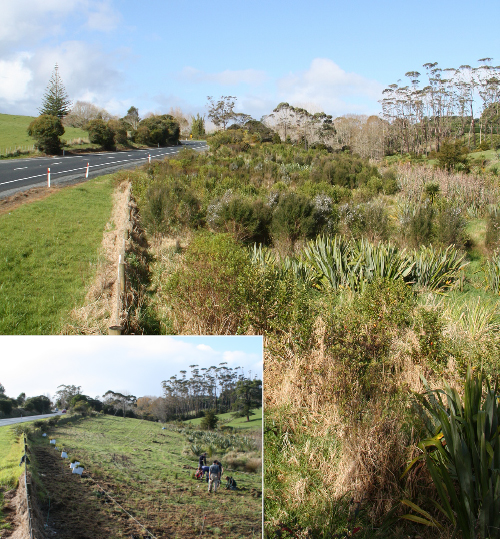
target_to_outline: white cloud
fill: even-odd
[[[216,73],[209,73],[190,67],[185,67],[177,76],[180,80],[197,84],[209,82],[225,86],[236,86],[243,83],[248,85],[255,86],[262,85],[267,79],[266,72],[252,69],[238,70],[227,70]]]
[[[89,10],[88,15],[88,19],[86,25],[90,30],[94,30],[107,32],[115,29],[121,20],[121,15],[113,5],[109,2],[101,2],[93,5],[95,10]]]
[[[376,81],[367,79],[355,73],[346,72],[330,59],[326,58],[316,58],[312,62],[308,70],[296,73],[292,73],[278,80],[277,86],[280,99],[295,105],[308,105],[310,109],[315,107],[329,113],[336,115],[348,112],[358,112],[364,110],[379,108],[374,104],[380,99],[383,86]]]
[[[162,381],[179,374],[180,370],[189,370],[189,365],[208,367],[226,361],[230,367],[242,366],[246,374],[250,370],[258,376],[262,375],[262,358],[257,354],[245,351],[245,342],[228,336],[228,349],[219,351],[213,348],[208,337],[185,340],[181,337],[152,336],[128,337],[121,339],[111,339],[107,337],[70,337],[66,336],[28,337],[5,337],[0,337],[0,346],[5,357],[16,357],[16,361],[3,364],[0,382],[4,385],[8,396],[15,397],[23,391],[29,396],[48,393],[53,395],[60,384],[81,386],[84,393],[93,396],[102,395],[108,390],[126,389],[136,396],[148,395],[160,395]]]
[[[13,102],[27,98],[27,93],[28,85],[32,78],[32,72],[26,67],[25,63],[31,56],[27,53],[22,53],[12,60],[0,60],[0,97],[9,102]]]
[[[115,99],[115,95],[123,83],[123,74],[117,66],[126,52],[104,53],[99,46],[80,41],[67,41],[55,47],[45,47],[36,49],[33,53],[19,53],[11,59],[0,61],[0,111],[9,113],[14,110],[18,113],[36,115],[56,62],[59,67],[59,74],[69,97],[74,102],[81,100],[90,101],[114,114],[123,115],[126,110],[126,102]]]

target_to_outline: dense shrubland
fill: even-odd
[[[438,500],[438,493],[425,466],[419,465],[400,478],[409,461],[420,453],[416,443],[426,436],[425,421],[418,413],[413,392],[423,392],[422,376],[434,389],[446,383],[461,392],[468,366],[481,371],[490,380],[498,376],[500,345],[499,263],[498,184],[495,174],[457,173],[408,163],[378,166],[356,155],[284,144],[262,143],[248,130],[229,129],[210,138],[210,152],[200,155],[185,149],[176,158],[150,165],[132,175],[133,189],[149,239],[152,260],[147,307],[163,332],[215,334],[261,334],[265,335],[266,461],[266,526],[270,537],[281,526],[283,536],[319,536],[338,534],[354,527],[348,515],[361,502],[357,520],[363,527],[358,536],[371,537],[378,528],[383,536],[424,536],[429,530],[417,523],[399,518],[409,511],[399,502],[406,498],[444,525],[443,538],[453,531],[430,500]]]

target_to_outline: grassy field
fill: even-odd
[[[62,419],[56,427],[51,428],[48,438],[42,438],[40,429],[31,435],[31,445],[34,457],[34,466],[39,476],[38,489],[42,504],[42,509],[50,527],[57,531],[59,537],[73,537],[77,527],[84,527],[92,537],[118,537],[145,532],[125,514],[125,510],[157,537],[194,537],[198,535],[233,538],[261,536],[261,498],[254,494],[261,489],[261,473],[232,472],[225,462],[225,449],[212,449],[212,458],[219,458],[225,468],[225,474],[235,477],[239,489],[235,491],[220,489],[216,495],[208,493],[206,483],[193,477],[197,462],[197,454],[193,453],[189,438],[194,431],[167,426],[164,430],[159,423],[103,415],[89,418],[70,417]],[[86,468],[81,480],[70,474],[68,461],[62,461],[59,452],[49,445],[49,436],[56,438],[58,448],[66,450],[70,459],[77,459]],[[102,489],[110,495],[114,501],[104,495]]]
[[[27,131],[28,125],[36,118],[28,116],[21,116],[4,114],[0,114],[0,155],[5,154],[9,148],[13,150],[17,147],[32,146],[34,142],[32,138],[28,136]],[[65,127],[65,133],[61,138],[65,141],[70,141],[79,138],[88,139],[88,133],[81,129],[70,127]]]
[[[239,429],[247,429],[259,431],[262,429],[262,408],[255,410],[255,415],[250,416],[250,421],[247,422],[246,418],[238,418],[234,419],[232,416],[232,413],[218,414],[219,424],[222,425]],[[185,421],[186,424],[190,424],[195,426],[200,424],[203,418],[198,418],[194,419]]]
[[[57,190],[43,200],[24,205],[0,216],[0,236],[2,240],[0,247],[0,334],[52,334],[60,332],[68,312],[82,301],[98,260],[103,231],[110,216],[112,205],[113,179],[109,176],[104,176],[74,187]]]
[[[23,452],[22,436],[17,436],[14,431],[10,426],[0,427],[0,488],[11,488],[16,487],[21,470],[19,466],[19,462]],[[31,421],[22,425],[31,424]]]

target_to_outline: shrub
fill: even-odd
[[[0,396],[0,411],[9,416],[12,411],[13,405],[13,404],[11,399]]]
[[[150,142],[151,134],[150,136],[150,131],[148,127],[144,125],[140,125],[136,131],[134,132],[133,139],[136,143],[141,144],[148,145]]]
[[[120,120],[116,120],[110,119],[107,124],[108,128],[113,132],[114,142],[115,144],[119,144],[123,145],[127,144],[128,139],[127,134],[127,126],[124,121]]]
[[[250,242],[269,243],[269,227],[272,217],[272,210],[260,200],[256,200],[252,201],[248,199],[239,197],[233,197],[228,202],[221,204],[216,216],[214,215],[212,223],[215,228],[220,231],[230,232],[237,240]]]
[[[148,142],[154,144],[158,144],[162,146],[169,144],[177,144],[179,139],[180,132],[180,128],[178,123],[172,115],[166,115],[152,116],[139,121],[138,132],[141,127],[146,127],[149,131],[149,137]]]
[[[92,144],[97,144],[103,148],[103,149],[110,150],[114,148],[114,133],[112,129],[101,119],[97,119],[89,121],[85,128],[89,134],[89,139]]]
[[[35,140],[35,147],[45,153],[51,153],[56,154],[60,153],[62,147],[62,143],[59,137],[63,135],[65,131],[60,119],[56,116],[46,115],[42,115],[31,122],[27,130],[29,136],[33,137]]]
[[[495,206],[491,208],[486,217],[486,228],[485,245],[490,249],[494,249],[499,246],[500,242],[500,207]]]
[[[435,215],[435,209],[429,204],[421,204],[416,207],[414,212],[410,215],[403,232],[408,242],[412,245],[416,247],[430,243],[433,237],[433,223]]]
[[[204,232],[195,236],[186,250],[185,265],[172,276],[165,287],[165,291],[172,306],[174,321],[180,330],[202,334],[237,334],[245,322],[247,310],[248,296],[253,293],[255,270],[252,266],[247,251],[237,243],[235,239],[226,234],[212,234]]]
[[[466,222],[459,207],[453,207],[449,205],[440,208],[440,209],[436,219],[435,236],[438,242],[442,245],[446,247],[450,245],[454,245],[458,248],[463,247],[466,239],[465,234]]]
[[[204,414],[204,415],[201,421],[200,426],[203,430],[214,430],[216,427],[219,420],[216,414],[215,410],[207,410]]]
[[[200,202],[194,194],[177,180],[167,180],[167,182],[155,182],[146,192],[141,207],[142,216],[145,227],[153,234],[163,233],[174,230],[184,226],[189,226],[195,229],[203,223],[203,215]]]
[[[292,249],[298,238],[310,238],[316,235],[319,227],[319,224],[315,217],[315,208],[311,201],[305,197],[292,192],[280,197],[279,201],[272,218],[271,231],[274,239],[286,240],[291,243]]]
[[[460,169],[469,172],[469,162],[467,157],[468,151],[467,147],[460,141],[444,140],[441,145],[440,150],[435,154],[438,161],[438,167],[447,170]]]

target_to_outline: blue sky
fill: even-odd
[[[55,63],[59,63],[61,76],[71,99],[91,101],[122,117],[131,105],[138,107],[141,115],[151,112],[164,113],[177,105],[186,113],[206,112],[206,96],[232,95],[238,97],[237,110],[257,117],[270,113],[281,100],[336,115],[348,113],[377,114],[382,90],[412,70],[422,71],[423,63],[436,61],[444,68],[465,64],[476,65],[479,58],[493,57],[495,65],[500,64],[500,38],[495,25],[500,17],[500,2],[493,0],[478,1],[472,4],[463,0],[424,0],[417,3],[391,0],[309,1],[256,0],[249,2],[190,0],[157,0],[141,3],[129,0],[3,0],[0,33],[0,112],[35,115]]]
[[[232,336],[225,337],[131,336],[122,338],[69,336],[0,336],[0,346],[2,350],[2,360],[0,372],[0,382],[4,387],[7,395],[14,398],[24,391],[29,397],[44,394],[53,396],[60,384],[81,386],[83,393],[93,397],[102,395],[108,390],[131,393],[136,396],[161,395],[161,382],[185,369],[190,373],[189,364],[201,367],[217,366],[224,361],[229,368],[242,367],[246,376],[262,378],[263,360],[262,337]],[[15,358],[15,361],[5,361],[5,358]]]

